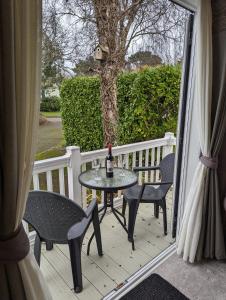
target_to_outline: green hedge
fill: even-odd
[[[123,73],[119,76],[117,83],[119,116],[118,135],[118,140],[119,144],[131,143],[136,142],[163,137],[166,131],[176,132],[181,72],[180,66],[161,66],[153,68],[146,68],[137,72]],[[100,82],[98,77],[77,77],[70,79],[64,80],[61,89],[61,97],[62,101],[61,106],[65,138],[67,145],[79,145],[82,151],[86,151],[103,148],[103,136],[101,112],[100,96],[99,92]]]
[[[42,100],[40,104],[40,111],[43,112],[53,112],[60,111],[60,102],[61,102],[59,97],[55,96],[51,96],[53,97],[47,97],[43,99]]]
[[[122,87],[123,89],[122,96],[119,97],[119,113],[120,117],[119,128],[119,136],[120,142],[126,144],[126,143],[137,142],[162,137],[166,131],[176,132],[178,109],[180,85],[180,80],[181,72],[180,67],[166,66],[160,66],[162,67],[151,68],[140,71],[134,79],[131,85],[127,86],[127,80],[125,80],[123,75],[119,80],[119,92]]]
[[[65,139],[67,145],[79,145],[83,151],[93,150],[102,148],[103,142],[102,120],[101,115],[101,110],[99,90],[100,83],[98,78],[94,77],[75,77],[75,78],[66,80],[62,83],[61,92],[61,97],[62,101],[61,106],[62,117]]]

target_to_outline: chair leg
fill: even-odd
[[[53,249],[53,242],[51,241],[46,240],[46,250],[49,251]]]
[[[166,201],[164,198],[162,203],[163,215],[163,220],[164,230],[164,234],[167,235],[167,212],[166,205]]]
[[[154,214],[155,218],[159,218],[159,205],[155,203],[154,206]]]
[[[126,208],[127,202],[123,196],[123,200],[122,211],[122,215],[125,216]]]
[[[135,224],[136,218],[138,207],[139,205],[137,200],[132,200],[134,201],[129,202],[129,212],[128,229],[128,239],[132,244],[132,249],[135,250],[134,241],[134,237],[133,239]]]
[[[36,234],[34,248],[34,255],[37,262],[40,267],[41,250],[41,242],[40,238],[38,234]]]
[[[93,222],[94,232],[96,240],[97,247],[99,256],[102,256],[103,255],[102,246],[101,233],[100,228],[100,224],[98,214],[98,206],[96,205],[95,209],[94,207],[93,216]]]
[[[80,238],[76,238],[78,239],[71,240],[67,243],[69,243],[70,256],[72,273],[73,278],[74,290],[77,293],[81,292],[83,288],[82,279],[82,275],[81,256],[82,239]]]

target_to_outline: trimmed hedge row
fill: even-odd
[[[53,97],[47,97],[42,100],[40,104],[40,111],[43,112],[53,112],[60,111],[60,98],[56,96],[51,96]]]
[[[163,137],[166,131],[176,132],[180,85],[181,71],[180,66],[161,66],[153,68],[146,68],[139,71],[121,74],[118,78],[117,84],[118,96],[119,121],[118,130],[118,143],[123,144],[136,142]],[[64,132],[67,145],[79,145],[82,151],[88,151],[103,148],[103,136],[100,95],[99,91],[100,85],[99,77],[75,77],[75,78],[64,80],[61,87],[61,97],[62,101],[61,106]]]
[[[62,98],[61,107],[62,117],[65,139],[67,145],[79,145],[82,151],[87,151],[102,148],[103,142],[103,134],[102,125],[101,108],[99,90],[100,83],[98,78],[94,77],[77,77],[63,81],[61,89],[61,100]]]

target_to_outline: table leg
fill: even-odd
[[[125,216],[121,214],[118,210],[114,208],[114,193],[112,192],[104,192],[104,205],[99,211],[99,213],[103,211],[103,213],[100,218],[99,221],[101,225],[101,223],[107,211],[107,208],[110,207],[112,212],[113,213],[115,217],[126,232],[128,235],[128,231],[126,225],[126,220]],[[94,231],[90,238],[87,247],[87,256],[88,254],[89,256],[91,243],[94,237]],[[132,249],[135,250],[134,241],[131,241],[132,245]],[[109,197],[110,203],[108,203],[107,199],[107,197],[109,193]],[[119,217],[120,215],[123,219],[124,223],[122,221]]]
[[[122,217],[124,221],[124,226],[126,226],[126,219],[124,215],[119,211],[117,209],[113,208],[113,209],[115,212],[116,213]]]
[[[110,193],[110,206],[113,213],[116,218],[127,233],[128,233],[128,231],[126,227],[126,220],[124,216],[116,209],[114,207],[114,197],[113,193]],[[123,223],[117,214],[118,214],[123,218],[124,222],[124,225]]]
[[[126,225],[126,221],[125,216],[121,214],[118,210],[114,208],[114,204],[113,193],[110,193],[110,203],[111,209],[114,215],[121,225],[128,235],[128,231]],[[131,241],[132,245],[132,249],[135,250],[134,240]],[[123,223],[119,217],[118,215],[119,215],[123,218],[124,222],[124,225]]]

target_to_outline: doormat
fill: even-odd
[[[154,273],[144,280],[138,285],[121,298],[119,299],[124,300],[177,300],[188,300],[188,298],[184,296],[184,295],[168,282],[160,276],[159,275]]]

